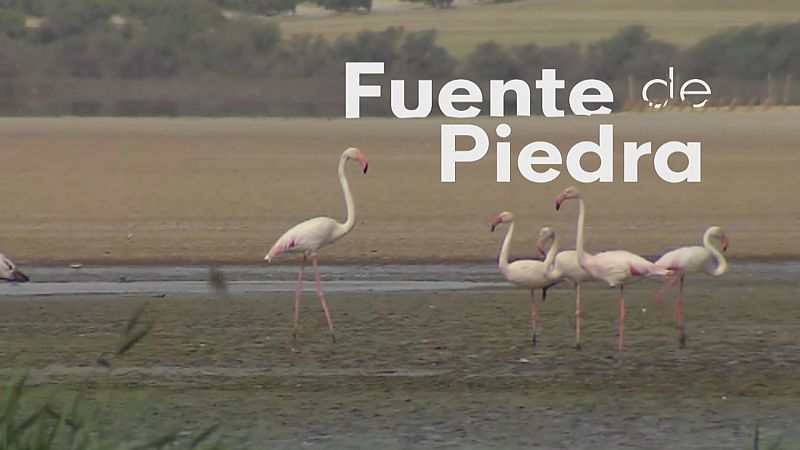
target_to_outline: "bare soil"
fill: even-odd
[[[574,205],[557,214],[552,205],[555,194],[574,182],[565,171],[556,181],[542,186],[525,181],[515,168],[519,148],[535,139],[555,143],[564,155],[576,141],[597,138],[599,120],[582,118],[546,119],[536,117],[506,121],[512,125],[512,183],[496,184],[493,152],[480,162],[458,167],[456,184],[439,183],[441,118],[422,120],[375,119],[345,120],[291,119],[0,119],[0,190],[4,198],[0,224],[0,247],[21,263],[60,264],[68,262],[201,263],[214,261],[257,264],[281,232],[301,219],[324,214],[344,220],[344,205],[336,177],[336,161],[344,147],[359,146],[370,159],[370,172],[363,176],[352,166],[348,172],[356,201],[358,218],[355,232],[322,253],[322,262],[357,261],[364,263],[490,260],[495,257],[501,236],[488,231],[488,223],[500,210],[514,211],[520,223],[513,248],[522,253],[532,253],[535,231],[545,224],[555,228],[570,247],[574,229]],[[615,183],[584,186],[588,209],[587,236],[589,250],[623,248],[647,255],[698,242],[706,226],[721,225],[731,238],[730,258],[792,258],[800,255],[800,218],[795,194],[800,190],[799,110],[742,112],[618,114],[601,120],[615,125]],[[652,141],[655,147],[668,140],[702,141],[702,183],[670,185],[656,177],[649,158],[640,163],[640,182],[634,185],[622,183],[622,140]],[[482,118],[473,120],[491,135],[498,121]]]

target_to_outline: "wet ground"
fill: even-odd
[[[315,293],[305,292],[299,340],[292,350],[291,331],[293,267],[221,267],[229,289],[215,292],[205,281],[209,268],[34,268],[29,271],[38,283],[0,288],[0,375],[5,381],[27,368],[34,400],[68,396],[70,392],[85,391],[90,402],[103,405],[104,420],[133,442],[166,430],[198,431],[213,423],[221,423],[218,435],[227,448],[752,448],[754,429],[759,426],[762,448],[799,448],[797,419],[800,415],[800,308],[796,263],[739,262],[720,280],[692,279],[687,282],[687,349],[678,349],[677,332],[657,311],[651,299],[659,283],[648,280],[627,289],[626,351],[621,361],[615,350],[616,292],[595,284],[584,289],[583,352],[573,349],[573,292],[567,284],[552,290],[541,309],[542,327],[537,347],[530,346],[529,298],[526,292],[506,288],[491,265],[417,266],[325,266],[323,276],[337,331],[337,344],[331,344]],[[111,360],[111,370],[96,363],[114,349],[128,316],[144,303],[143,324],[152,324],[152,331],[128,354]]]

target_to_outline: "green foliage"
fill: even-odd
[[[299,0],[213,0],[213,3],[224,9],[253,14],[273,16],[290,11],[294,13]]]
[[[94,410],[82,401],[88,392],[80,392],[62,405],[53,400],[29,400],[26,396],[27,375],[23,375],[12,381],[7,388],[5,396],[0,402],[0,450],[46,450],[58,448],[80,450],[95,450],[117,448],[127,441],[127,437],[105,435],[99,423],[108,419],[96,406]],[[108,376],[112,376],[110,359],[123,357],[148,335],[153,324],[140,324],[146,305],[142,304],[129,318],[119,337],[116,349],[107,356],[101,355],[98,359],[98,364],[109,369]],[[216,423],[187,438],[179,439],[178,430],[156,436],[133,448],[142,449],[180,448],[190,450],[203,448],[220,427]],[[119,419],[135,424],[135,418],[125,416]],[[109,394],[105,392],[99,395],[105,399]]]
[[[7,37],[17,39],[26,37],[28,34],[28,30],[25,25],[25,15],[18,11],[11,9],[0,9],[0,34]]]
[[[399,49],[398,69],[407,75],[421,78],[438,79],[452,78],[457,62],[444,48],[436,44],[436,34],[435,30],[430,30],[406,34],[405,39]]]
[[[463,70],[478,79],[512,79],[519,78],[522,72],[522,68],[508,52],[505,48],[493,41],[489,41],[478,45],[472,53],[467,56],[463,64]]]
[[[764,79],[770,72],[774,75],[800,74],[800,21],[790,24],[770,25],[755,25],[739,29],[734,29],[711,36],[688,49],[683,59],[689,73],[699,77],[712,77],[746,79]]]
[[[585,76],[606,80],[617,79],[623,79],[630,75],[649,78],[663,75],[667,67],[676,65],[678,53],[678,48],[662,41],[653,40],[645,28],[639,25],[634,25],[622,29],[610,38],[601,40],[587,47],[584,64],[585,70]]]
[[[372,0],[311,0],[312,3],[326,9],[339,12],[351,12],[363,10],[368,12],[371,11],[372,5]]]
[[[344,61],[384,61],[389,74],[413,78],[448,78],[458,69],[461,77],[481,79],[537,78],[542,68],[557,68],[560,75],[569,80],[590,77],[606,80],[622,79],[631,74],[641,79],[663,75],[669,65],[678,66],[686,76],[761,79],[769,72],[777,76],[800,73],[800,23],[767,26],[761,25],[727,31],[706,39],[683,52],[671,44],[653,39],[642,26],[631,26],[581,49],[577,44],[544,47],[533,43],[508,47],[492,42],[482,43],[460,62],[437,44],[435,31],[409,32],[394,26],[382,31],[362,31],[330,42],[313,35],[282,38],[277,22],[253,16],[278,14],[294,10],[298,0],[0,0],[0,79],[30,76],[96,78],[159,78],[205,76],[211,74],[235,77],[270,76],[312,77],[342,74]],[[311,0],[321,6],[338,11],[370,10],[372,0]],[[448,7],[451,0],[413,0],[439,7]],[[29,15],[40,21],[38,26],[26,26]],[[241,14],[223,14],[223,9]]]

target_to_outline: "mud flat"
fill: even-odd
[[[490,288],[461,291],[333,292],[328,296],[340,342],[331,345],[317,301],[310,292],[304,297],[299,344],[291,351],[292,292],[244,293],[220,297],[204,294],[167,294],[163,299],[140,295],[0,296],[0,378],[7,380],[24,369],[29,371],[32,401],[68,397],[74,392],[88,389],[87,402],[102,405],[109,426],[135,441],[172,428],[197,432],[212,423],[221,422],[219,436],[228,448],[434,448],[751,448],[754,429],[759,426],[764,448],[780,441],[780,448],[795,448],[800,442],[795,423],[800,412],[800,361],[798,283],[789,266],[757,271],[738,269],[722,280],[692,280],[687,286],[688,348],[677,349],[677,332],[657,313],[651,302],[657,283],[645,281],[626,290],[629,308],[625,357],[620,367],[614,359],[616,292],[595,286],[584,289],[584,351],[573,350],[572,292],[568,285],[554,289],[541,309],[543,329],[536,349],[529,345],[528,295],[517,290]],[[111,371],[96,364],[97,356],[112,349],[131,312],[145,303],[144,323],[153,323],[152,331],[128,356],[114,361]]]
[[[362,148],[371,161],[368,175],[348,171],[359,215],[355,233],[325,252],[321,262],[345,261],[362,263],[492,261],[503,237],[488,231],[488,221],[501,210],[515,211],[519,224],[513,252],[532,254],[535,231],[547,224],[564,236],[563,247],[571,245],[575,215],[573,208],[557,213],[553,208],[554,196],[573,181],[565,174],[551,184],[535,185],[515,175],[509,184],[495,183],[496,163],[491,155],[476,163],[457,168],[457,183],[439,183],[440,119],[412,120],[385,119],[335,120],[293,119],[0,119],[0,144],[5,162],[0,166],[0,187],[6,199],[0,221],[2,250],[21,263],[63,264],[180,263],[220,262],[251,264],[259,263],[274,239],[289,226],[312,215],[345,216],[334,164],[342,149],[354,145]],[[796,168],[800,166],[798,109],[780,111],[632,114],[617,114],[604,118],[530,118],[506,120],[513,128],[512,149],[539,138],[565,149],[579,140],[597,139],[598,123],[614,123],[616,140],[652,141],[654,145],[676,139],[702,142],[702,183],[669,185],[657,178],[649,161],[642,161],[637,185],[616,183],[586,186],[588,249],[626,248],[649,256],[676,246],[698,242],[706,226],[721,224],[731,239],[731,258],[795,258],[800,256],[800,217],[790,195],[800,189]],[[490,130],[499,122],[483,118],[469,121]],[[617,166],[614,179],[621,179],[622,167]]]

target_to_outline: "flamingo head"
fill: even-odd
[[[504,223],[513,221],[514,217],[512,213],[506,211],[501,213],[493,219],[490,225],[491,228],[492,233],[500,223]]]
[[[359,162],[361,166],[363,173],[367,174],[368,166],[368,162],[365,156],[361,150],[354,147],[352,147],[345,150],[342,155],[342,158],[348,160],[354,160]]]
[[[712,226],[707,232],[710,237],[714,237],[720,241],[722,247],[722,251],[725,252],[727,249],[730,243],[729,239],[722,229],[718,226]]]
[[[568,187],[556,197],[555,206],[558,211],[562,203],[566,200],[571,199],[580,198],[581,195],[579,189],[575,187]]]
[[[16,266],[8,259],[3,257],[0,261],[0,280],[22,283],[30,281],[28,276],[18,270]]]
[[[555,237],[555,232],[549,227],[544,227],[539,231],[539,235],[537,241],[537,247],[541,255],[545,256],[551,242]]]

